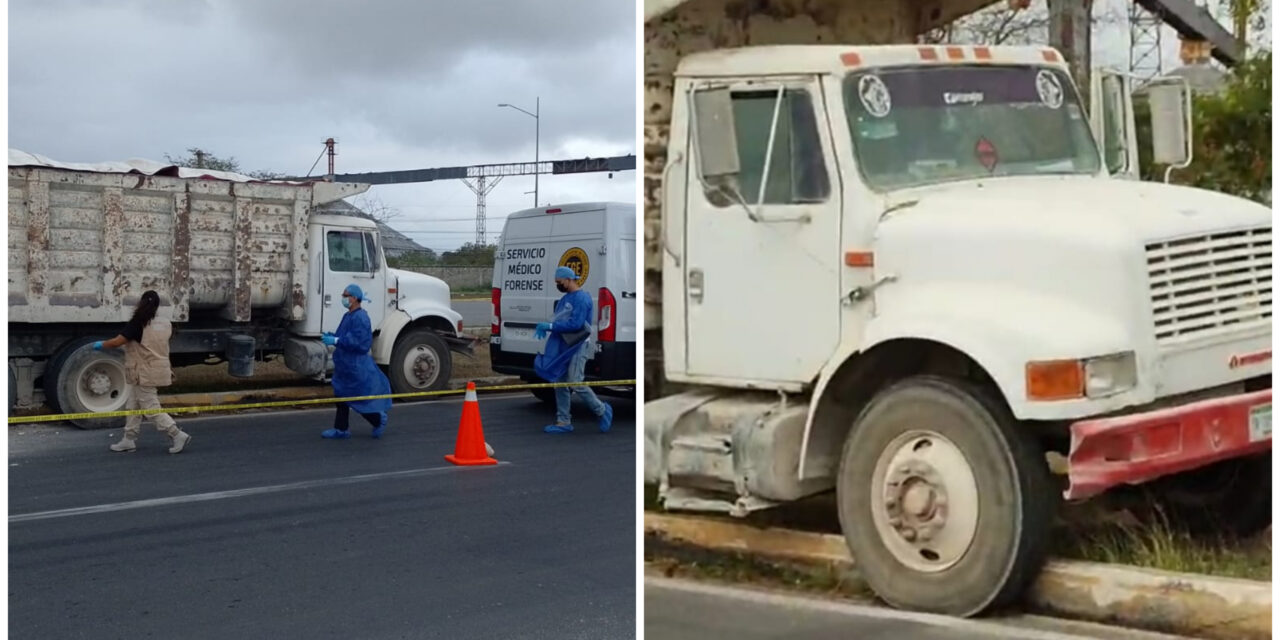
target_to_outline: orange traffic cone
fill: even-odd
[[[446,460],[456,465],[470,466],[475,465],[493,465],[498,463],[487,452],[487,447],[483,434],[481,419],[474,382],[468,382],[454,454],[444,456]]]

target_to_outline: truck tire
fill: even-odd
[[[94,351],[91,346],[98,338],[86,337],[71,341],[60,350],[49,363],[43,376],[46,399],[51,408],[58,414],[119,411],[124,409],[132,390],[125,380],[123,355],[117,350]],[[117,428],[123,426],[126,418],[118,418],[70,420],[71,424],[82,429],[96,429]]]
[[[435,332],[429,329],[415,329],[409,331],[397,340],[388,369],[390,381],[393,393],[407,393],[440,390],[448,384],[451,373],[451,354],[447,345]]]
[[[968,617],[1018,598],[1043,566],[1058,498],[1038,444],[990,393],[970,383],[929,376],[917,376],[901,381],[878,393],[861,413],[845,441],[837,478],[838,513],[845,540],[866,582],[883,601],[898,608]]]
[[[1157,521],[1163,516],[1172,524],[1195,535],[1210,534],[1223,534],[1233,537],[1248,537],[1261,531],[1271,524],[1272,513],[1271,506],[1272,461],[1269,453],[1223,461],[1203,468],[1162,478],[1142,486],[1149,502],[1159,505],[1163,513],[1150,514]]]

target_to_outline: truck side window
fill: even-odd
[[[795,204],[825,201],[829,195],[829,181],[818,133],[812,99],[807,91],[787,88],[783,94],[764,199],[764,204]],[[777,91],[736,92],[733,96],[734,118],[741,171],[739,179],[742,195],[748,204],[756,204],[769,143]]]
[[[366,273],[370,270],[367,266],[369,262],[366,257],[364,234],[360,232],[344,231],[328,231],[327,237],[329,268],[332,272]]]

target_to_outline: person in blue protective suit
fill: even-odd
[[[391,391],[389,381],[376,364],[370,354],[372,343],[372,328],[368,313],[361,308],[361,302],[367,300],[358,284],[350,284],[342,292],[342,305],[349,310],[343,317],[335,333],[325,333],[322,337],[323,343],[333,347],[334,374],[332,380],[335,396],[341,398],[380,395],[389,395]],[[388,398],[337,403],[334,427],[322,432],[322,437],[330,439],[349,439],[349,411],[353,409],[373,425],[372,438],[380,438],[386,429],[392,401]]]
[[[535,372],[549,382],[583,382],[586,363],[594,353],[591,323],[593,304],[589,294],[580,289],[575,272],[567,267],[560,267],[555,271],[554,278],[558,290],[565,293],[555,304],[553,321],[540,323],[535,327],[535,339],[548,338],[544,352],[535,358]],[[611,406],[599,400],[591,388],[584,386],[556,387],[556,422],[543,428],[546,433],[567,433],[573,431],[571,424],[571,393],[578,393],[598,418],[601,433],[610,430],[613,414]]]

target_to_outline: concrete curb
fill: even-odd
[[[1049,562],[1026,596],[1027,603],[1037,611],[1064,617],[1219,640],[1244,640],[1271,638],[1271,613],[1272,587],[1270,583],[1086,562],[1055,560]],[[855,565],[842,536],[773,528],[763,528],[697,517],[645,513],[644,532],[712,550],[743,553],[821,567],[851,568]]]
[[[258,402],[317,399],[333,397],[333,390],[331,386],[316,386],[289,387],[206,393],[191,393],[167,395],[160,396],[161,406],[172,407],[215,406]],[[522,381],[517,377],[500,376],[473,380],[479,388],[510,384],[518,384]],[[452,390],[464,389],[468,380],[452,380],[447,387]]]

